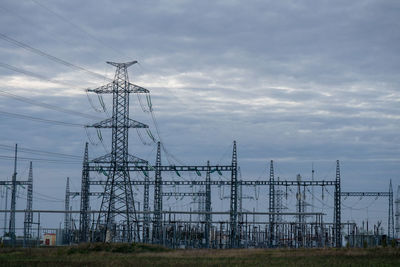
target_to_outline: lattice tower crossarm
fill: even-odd
[[[332,180],[324,181],[308,181],[304,180],[300,182],[296,180],[280,180],[273,183],[276,186],[283,186],[287,187],[292,186],[298,186],[299,184],[304,187],[305,186],[335,186],[337,181],[330,181]],[[200,185],[205,185],[205,181],[201,180],[166,180],[162,180],[162,185],[170,186],[187,185],[191,186]],[[272,184],[267,180],[266,181],[260,180],[247,180],[245,181],[237,181],[237,184],[241,184],[243,186],[268,186]],[[232,182],[227,180],[211,180],[210,182],[212,186],[228,186],[232,185]],[[178,166],[161,166],[162,171],[176,171]],[[107,183],[104,181],[96,180],[91,180],[90,183],[92,185],[104,185]],[[131,184],[137,186],[144,185],[144,181],[131,181]],[[144,166],[143,169],[137,169],[133,171],[142,171],[147,169]],[[155,185],[155,181],[149,181],[150,185]],[[212,166],[209,167],[213,170]],[[152,168],[155,169],[155,167]]]
[[[101,122],[90,126],[97,128],[112,128],[112,138],[111,153],[100,158],[104,162],[108,162],[110,166],[102,200],[100,210],[103,212],[99,214],[96,225],[96,229],[101,232],[100,240],[109,242],[114,241],[131,242],[134,238],[139,241],[139,227],[136,212],[130,212],[135,210],[135,206],[128,165],[129,159],[134,158],[137,164],[142,164],[147,165],[147,162],[138,158],[128,154],[128,132],[129,128],[148,128],[148,126],[138,122],[129,119],[129,93],[148,93],[148,90],[133,84],[129,82],[127,68],[138,61],[133,61],[125,63],[106,62],[116,67],[114,80],[108,84],[95,89],[89,89],[86,91],[101,94],[111,93],[113,97],[113,108],[112,117]],[[126,229],[123,236],[117,239],[115,229],[117,227],[116,223],[122,223],[122,227]],[[133,229],[136,222],[136,230]]]

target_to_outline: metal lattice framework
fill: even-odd
[[[339,160],[337,160],[336,165],[336,177],[335,181],[336,181],[335,187],[334,198],[334,221],[335,241],[336,247],[341,247],[341,241],[342,243],[341,236],[341,191],[340,180],[341,182],[340,173],[340,165]]]
[[[237,220],[238,216],[237,215],[237,187],[238,189],[237,182],[237,158],[236,141],[234,141],[233,146],[232,162],[231,179],[231,185],[230,206],[230,244],[231,248],[234,248],[238,246],[239,236],[238,238],[237,225],[238,227]],[[209,166],[207,166],[207,169],[209,169]]]
[[[96,128],[112,128],[112,140],[111,153],[96,159],[91,162],[96,163],[108,163],[109,167],[108,171],[108,175],[100,208],[101,212],[98,217],[96,225],[96,230],[101,232],[100,240],[109,242],[114,241],[124,241],[131,242],[135,239],[139,239],[138,232],[134,230],[134,222],[138,220],[134,211],[135,207],[130,177],[128,167],[128,163],[142,164],[147,165],[147,162],[128,153],[128,132],[129,128],[148,128],[148,126],[129,118],[129,93],[149,93],[147,89],[140,87],[129,82],[127,68],[138,61],[133,61],[125,63],[106,62],[116,68],[114,80],[110,83],[95,89],[88,89],[87,92],[93,92],[99,94],[112,94],[113,98],[113,108],[112,117],[90,126]],[[123,236],[116,240],[115,231],[118,222],[126,230]]]
[[[205,203],[205,211],[207,212],[211,212],[211,187],[210,183],[211,179],[211,174],[210,163],[208,160],[207,163],[208,168],[206,174],[206,183],[205,188],[206,188],[205,192],[206,196]],[[205,229],[205,236],[206,248],[209,248],[210,244],[210,240],[211,220],[212,222],[211,214],[207,213],[205,216],[205,222],[206,220]]]
[[[286,186],[284,187],[301,185],[302,186],[334,186],[337,182],[328,180],[320,181],[297,181],[285,180],[275,181],[272,183],[268,181],[256,180],[249,180],[243,181],[237,181],[237,185],[248,186],[268,186],[272,184],[276,186]],[[206,182],[201,180],[164,180],[160,183],[165,186],[177,186],[181,185],[192,186],[206,185]],[[222,180],[211,180],[209,185],[216,186],[231,186],[233,182]],[[97,180],[93,180],[88,183],[91,185],[105,185],[106,183],[105,181]],[[137,186],[141,185],[143,186],[146,182],[138,180],[140,181],[131,181],[131,184]],[[171,170],[179,166],[161,166],[161,168],[168,169],[171,167]],[[155,181],[149,181],[149,185],[155,185]],[[214,167],[222,167],[220,166],[210,166],[213,173]],[[201,166],[197,166],[198,168],[203,167]]]
[[[397,189],[397,196],[395,201],[396,209],[396,215],[395,213],[396,221],[396,227],[395,225],[396,237],[399,238],[400,238],[400,184]]]
[[[273,162],[271,159],[270,165],[269,182],[270,180],[269,191],[269,212],[273,214],[269,215],[269,230],[270,238],[269,237],[270,245],[271,248],[274,244],[274,236],[275,236],[274,232],[274,228],[275,216],[273,213],[275,212],[275,197],[274,178],[274,171]]]
[[[17,143],[15,146],[14,171],[12,178],[12,183],[11,202],[11,209],[9,225],[9,234],[11,238],[12,244],[13,245],[15,245],[16,238],[15,231],[15,219],[16,199],[16,191],[17,185],[16,181],[17,175]]]
[[[33,215],[32,208],[33,210],[33,205],[32,201],[33,197],[33,173],[32,162],[30,162],[29,172],[28,179],[27,196],[27,200],[26,211],[24,217],[24,240],[26,243],[26,238],[31,238],[32,236],[32,231]]]
[[[143,241],[144,243],[148,243],[149,242],[150,234],[150,215],[148,212],[150,211],[149,202],[149,176],[147,175],[145,175],[144,180],[145,184],[144,185],[144,190],[143,209],[144,213],[143,218],[144,223],[143,224]]]
[[[64,216],[64,241],[65,243],[69,243],[70,241],[71,221],[71,215],[67,212],[66,212]],[[65,200],[64,205],[65,203],[65,211],[68,211],[70,210],[70,188],[69,177],[67,177],[66,185]]]
[[[89,208],[89,194],[90,190],[89,177],[88,164],[89,166],[88,144],[86,141],[85,147],[82,172],[81,188],[80,211],[80,242],[86,242],[88,241],[89,229],[89,216],[88,212]]]
[[[393,191],[392,182],[390,179],[389,192],[389,208],[388,215],[389,213],[388,220],[388,237],[390,238],[394,238],[394,217],[393,198]]]
[[[157,147],[156,163],[155,170],[155,175],[154,198],[154,216],[153,233],[154,237],[153,237],[156,243],[160,243],[161,242],[162,232],[162,219],[161,214],[163,206],[162,203],[162,185],[161,168],[160,170],[161,162],[161,151],[160,142],[158,142]]]
[[[16,143],[15,147],[14,158],[14,172],[11,180],[0,181],[0,185],[7,186],[6,195],[6,207],[7,209],[8,191],[8,187],[11,187],[11,204],[9,212],[10,212],[10,218],[8,222],[8,235],[10,236],[12,245],[15,245],[16,238],[15,231],[15,222],[16,204],[17,186],[27,186],[27,199],[26,210],[24,210],[24,244],[26,244],[26,239],[31,233],[33,217],[32,206],[33,182],[33,177],[32,162],[30,162],[29,175],[27,181],[17,181],[17,156],[18,146]],[[4,231],[6,231],[7,225],[7,213],[6,211],[4,221]]]
[[[86,147],[83,167],[81,199],[80,240],[84,241],[88,239],[89,211],[89,197],[96,194],[102,196],[102,199],[96,223],[92,224],[94,236],[93,241],[120,242],[138,241],[140,232],[133,192],[132,185],[144,185],[144,203],[142,232],[144,241],[148,243],[150,236],[150,225],[149,186],[154,184],[154,203],[152,236],[153,242],[160,243],[163,235],[162,215],[164,214],[162,202],[162,198],[168,195],[162,192],[162,185],[196,185],[205,186],[205,197],[205,222],[211,221],[211,197],[211,185],[230,185],[229,236],[229,247],[235,248],[240,246],[241,233],[238,227],[238,184],[237,174],[238,169],[236,143],[233,144],[232,164],[224,166],[210,166],[209,162],[206,166],[162,166],[161,161],[161,143],[157,143],[157,153],[155,166],[150,166],[146,161],[128,153],[128,128],[149,128],[145,124],[129,119],[129,93],[149,93],[148,90],[130,83],[128,77],[127,68],[138,62],[134,61],[125,63],[106,62],[116,67],[114,80],[110,83],[95,89],[88,89],[87,92],[93,92],[99,94],[113,94],[113,108],[112,117],[89,126],[97,129],[107,128],[112,130],[112,144],[110,153],[90,161],[88,160]],[[269,222],[270,246],[273,246],[275,217],[275,186],[323,186],[328,185],[335,186],[334,207],[334,238],[336,246],[340,247],[341,243],[340,231],[341,227],[340,190],[340,176],[339,161],[337,161],[336,177],[335,181],[274,181],[273,164],[271,160],[270,177],[269,181],[240,181],[240,186],[250,185],[255,186],[270,185],[269,204]],[[173,181],[163,181],[161,173],[166,171],[173,172],[187,171],[192,172],[206,172],[206,180],[198,181],[177,180]],[[215,171],[231,171],[231,181],[211,181],[209,174]],[[89,171],[101,172],[107,176],[107,181],[89,181]],[[132,171],[143,172],[146,178],[141,181],[132,181],[129,176]],[[93,185],[104,185],[104,192],[91,193],[89,189]],[[154,180],[150,181],[149,172],[154,172]]]
[[[394,236],[394,216],[393,197],[393,193],[392,182],[390,179],[389,190],[386,192],[341,192],[341,196],[344,197],[376,197],[374,198],[383,197],[387,197],[388,199],[388,232],[387,234],[389,238],[393,238]]]

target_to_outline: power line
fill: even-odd
[[[19,146],[18,147],[18,151],[20,152],[36,154],[45,154],[55,156],[64,157],[68,157],[76,159],[80,159],[83,157],[79,156],[66,154],[62,153],[52,152],[41,150],[31,149],[27,148],[23,148]],[[13,151],[16,148],[13,146],[0,144],[0,149]]]
[[[103,118],[97,116],[88,114],[81,112],[67,109],[57,106],[34,100],[29,98],[16,95],[0,89],[0,95],[1,95],[12,98],[19,101],[44,108],[54,110],[56,111],[79,116],[91,119],[101,119]]]
[[[7,35],[0,33],[0,38],[14,45],[22,48],[33,53],[47,58],[53,61],[68,67],[83,71],[96,77],[102,79],[106,79],[110,81],[112,81],[112,79],[100,74],[74,64],[66,61],[60,58],[56,57],[36,48],[7,36]]]
[[[0,115],[2,115],[15,118],[30,120],[34,121],[47,123],[52,124],[65,126],[80,127],[85,127],[85,125],[81,124],[65,122],[61,121],[45,119],[31,116],[14,113],[7,112],[3,111],[0,111]]]
[[[10,65],[6,63],[0,62],[0,66],[19,73],[37,78],[43,80],[45,80],[52,83],[59,83],[65,85],[67,85],[63,83],[58,81],[53,81],[42,75],[18,68],[14,66]]]
[[[18,160],[29,161],[43,162],[52,163],[57,163],[76,164],[80,164],[83,162],[79,161],[70,161],[53,159],[41,158],[23,157],[18,157]],[[11,156],[0,155],[0,159],[10,160],[14,160],[15,158]]]
[[[19,101],[20,101],[34,105],[57,111],[71,114],[81,116],[92,119],[102,119],[100,117],[84,113],[77,111],[71,110],[41,102],[33,100],[32,99],[16,95],[3,90],[0,90],[0,94],[2,94],[5,96],[13,98]],[[53,83],[56,83],[69,86],[71,86],[67,84],[62,82],[52,80],[45,77],[39,74],[24,70],[8,64],[0,62],[0,66],[11,70],[17,72],[30,76]]]

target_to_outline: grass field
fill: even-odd
[[[25,249],[21,248],[0,248],[0,266],[7,266],[112,266],[116,267],[121,266],[282,266],[396,266],[400,266],[400,249],[396,248],[344,249],[241,249],[219,250],[169,250],[159,246],[118,244],[109,245],[103,244],[84,244],[80,246]]]

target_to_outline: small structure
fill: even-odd
[[[49,246],[55,246],[56,244],[56,234],[54,233],[48,233],[44,234],[44,245]]]

